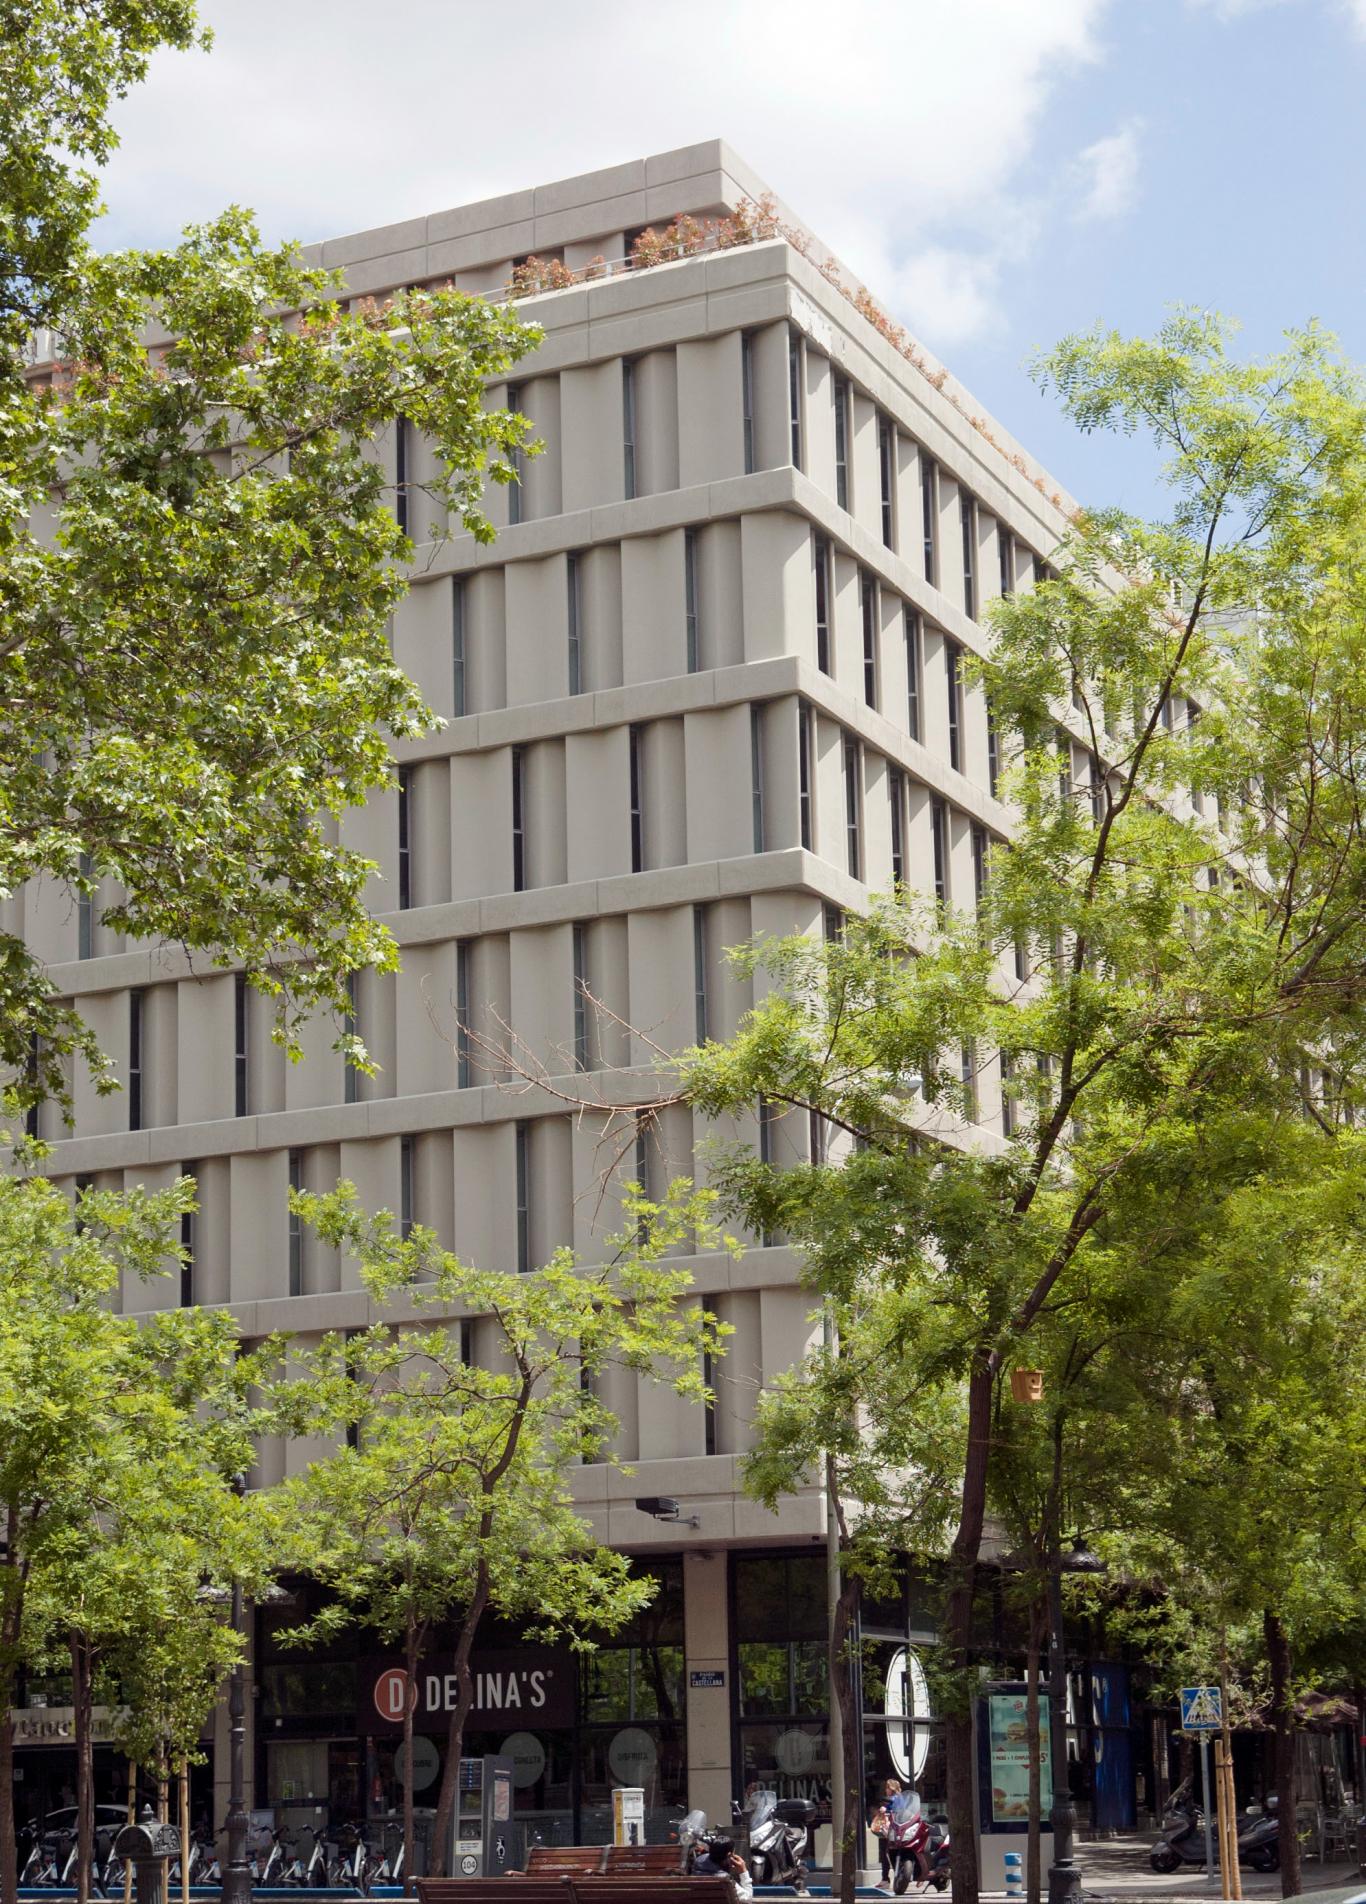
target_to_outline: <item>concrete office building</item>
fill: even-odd
[[[1063,530],[1062,514],[1006,433],[973,425],[949,378],[914,367],[794,246],[779,238],[627,272],[527,299],[545,342],[489,400],[524,410],[546,447],[515,490],[493,489],[494,545],[462,535],[418,554],[394,649],[447,725],[398,751],[398,786],[344,823],[344,839],[379,862],[371,897],[403,949],[397,977],[360,981],[356,1011],[380,1075],[348,1073],[321,1024],[294,1068],[270,1044],[264,1004],[226,973],[190,973],[174,951],[126,947],[60,889],[31,890],[10,905],[133,1089],[103,1098],[77,1077],[75,1134],[52,1128],[56,1177],[116,1187],[194,1172],[201,1188],[191,1271],[153,1298],[231,1305],[245,1336],[356,1327],[371,1314],[351,1265],[290,1225],[286,1190],[354,1178],[364,1199],[429,1225],[468,1260],[526,1271],[564,1242],[592,1261],[615,1214],[597,1193],[604,1133],[545,1089],[510,1090],[457,1028],[513,1026],[529,1057],[584,1091],[648,1098],[654,1051],[731,1031],[752,995],[721,963],[721,949],[758,933],[823,932],[896,879],[970,906],[990,841],[1006,834],[985,704],[960,678],[960,657],[981,647],[980,608],[999,592],[1028,586]],[[644,1783],[655,1818],[684,1799],[724,1818],[731,1794],[757,1773],[818,1797],[826,1790],[822,1494],[812,1489],[770,1516],[744,1497],[737,1474],[758,1386],[802,1356],[813,1327],[792,1251],[753,1242],[740,1261],[712,1254],[692,1262],[696,1294],[734,1328],[709,1414],[635,1378],[612,1385],[630,1476],[586,1466],[575,1491],[604,1539],[659,1569],[662,1594],[637,1631],[582,1665],[493,1637],[473,1749],[515,1744],[520,1814],[564,1838],[604,1836],[611,1783]],[[682,213],[718,217],[766,188],[725,145],[711,142],[322,245],[357,296],[430,281],[488,293],[522,257],[624,260],[639,229]],[[310,1810],[315,1797],[386,1814],[397,1800],[394,1739],[365,1638],[327,1657],[287,1660],[270,1637],[293,1611],[259,1625],[252,1710],[256,1804]],[[615,1169],[656,1186],[706,1167],[694,1119],[670,1109],[659,1133]],[[778,1155],[805,1156],[812,1133],[792,1115],[740,1133]],[[988,1068],[976,1080],[982,1143],[1002,1135],[1000,1077]],[[422,443],[379,444],[396,477],[421,482]],[[696,1526],[658,1524],[633,1501],[674,1495]],[[888,1649],[918,1631],[914,1607],[878,1610]],[[519,1705],[531,1665],[559,1676],[554,1698]],[[308,1451],[264,1451],[265,1478]],[[870,1766],[888,1742],[870,1719]],[[932,1727],[924,1789],[937,1778]],[[423,541],[420,494],[408,526]],[[585,1007],[585,986],[614,1016]]]

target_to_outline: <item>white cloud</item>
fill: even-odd
[[[1212,12],[1220,21],[1225,23],[1248,14],[1288,4],[1298,4],[1300,0],[1187,0],[1187,5],[1195,9]]]
[[[1075,166],[1075,176],[1082,189],[1075,216],[1082,221],[1113,219],[1125,213],[1136,201],[1139,169],[1139,136],[1142,121],[1132,120],[1118,130],[1086,147],[1078,156]]]
[[[1366,0],[1342,0],[1342,8],[1359,36],[1366,38]]]
[[[900,294],[896,314],[938,348],[989,326],[1023,224],[1019,183],[1061,89],[1099,55],[1096,34],[1110,0],[844,0],[834,22],[823,0],[593,0],[525,0],[506,29],[480,0],[267,0],[201,0],[217,41],[210,55],[159,55],[150,79],[118,112],[124,146],[109,168],[107,242],[158,242],[230,200],[256,206],[268,235],[314,239],[398,220],[704,138],[724,136],[884,300]]]

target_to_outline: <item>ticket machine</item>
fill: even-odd
[[[488,1755],[461,1759],[456,1812],[452,1826],[452,1845],[447,1867],[453,1877],[497,1877],[522,1866],[521,1829],[513,1822],[513,1762],[511,1757]]]

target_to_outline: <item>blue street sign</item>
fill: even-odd
[[[1196,1686],[1180,1689],[1181,1729],[1187,1732],[1212,1732],[1223,1729],[1221,1690],[1218,1686]]]

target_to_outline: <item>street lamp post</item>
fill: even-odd
[[[1068,1773],[1066,1730],[1067,1681],[1063,1623],[1062,1571],[1103,1573],[1105,1564],[1078,1542],[1068,1555],[1055,1548],[1048,1560],[1050,1751],[1052,1798],[1050,1819],[1053,1836],[1053,1859],[1048,1872],[1048,1904],[1079,1904],[1081,1873],[1075,1861],[1076,1807],[1071,1795]]]
[[[249,1904],[253,1894],[252,1875],[247,1853],[249,1819],[245,1807],[245,1661],[240,1655],[231,1673],[229,1692],[229,1803],[226,1824],[228,1862],[224,1871],[221,1896],[224,1904]],[[241,1583],[234,1580],[231,1592],[231,1622],[234,1631],[245,1644],[243,1629],[244,1607]]]

